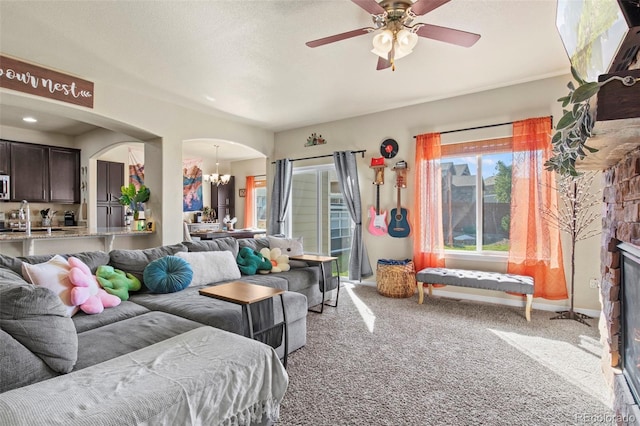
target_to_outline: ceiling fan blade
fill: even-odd
[[[392,65],[390,61],[381,57],[378,57],[378,60],[376,70],[381,70],[389,68]]]
[[[373,29],[366,27],[347,32],[333,35],[328,37],[323,38],[311,41],[305,43],[308,47],[312,47],[312,48],[343,40],[346,39],[366,34],[368,34]]]
[[[449,2],[451,0],[418,0],[410,6],[411,11],[417,16],[421,16]]]
[[[379,15],[385,13],[385,9],[381,6],[374,0],[351,0],[356,4],[369,13],[373,15]]]
[[[465,47],[470,47],[473,45],[479,40],[481,36],[477,34],[455,29],[428,24],[423,24],[416,32],[419,36],[453,44]]]

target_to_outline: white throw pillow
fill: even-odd
[[[298,256],[304,254],[303,245],[303,237],[291,238],[284,238],[278,237],[268,236],[269,244],[269,249],[277,248],[281,249],[282,255],[293,256]]]
[[[36,264],[29,264],[23,261],[22,268],[22,275],[28,282],[48,289],[59,296],[66,308],[67,316],[72,317],[80,308],[71,304],[71,290],[73,287],[69,279],[70,266],[67,260],[60,255],[56,255],[47,262]]]
[[[175,256],[182,258],[190,264],[193,271],[193,277],[189,286],[197,286],[235,279],[240,279],[241,274],[235,259],[232,253],[228,251],[206,251],[204,252],[177,252]]]

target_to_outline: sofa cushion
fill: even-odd
[[[54,371],[64,373],[71,371],[77,359],[77,352],[78,344],[76,331],[72,319],[66,315],[66,309],[59,297],[47,289],[27,283],[20,276],[5,268],[0,268],[0,328],[40,358]]]
[[[190,264],[185,260],[178,256],[166,256],[155,260],[148,264],[144,271],[143,276],[147,287],[153,293],[171,293],[182,290],[188,286],[192,281],[194,273]]]
[[[89,330],[137,316],[149,312],[149,309],[129,301],[124,301],[116,307],[105,310],[99,315],[89,315],[82,312],[81,311],[72,317],[73,322],[78,333],[81,333]]]
[[[234,258],[237,256],[239,249],[239,245],[238,240],[232,237],[225,237],[221,238],[217,238],[212,240],[187,242],[183,243],[187,248],[189,252],[218,251],[229,251],[233,254]]]
[[[209,251],[207,252],[199,252],[179,253],[176,255],[190,264],[193,271],[193,277],[190,286],[198,286],[232,280],[239,279],[241,274],[237,264],[235,256],[229,251]]]
[[[283,255],[293,256],[304,255],[303,242],[302,237],[292,238],[283,238],[271,236],[268,236],[269,246],[271,249],[276,248],[280,248]]]
[[[54,377],[58,374],[50,369],[44,361],[16,340],[8,333],[0,329],[0,371],[2,375],[0,382],[0,393],[13,389],[28,385],[49,378]]]
[[[71,317],[79,310],[78,306],[72,303],[71,298],[71,289],[74,287],[69,278],[70,267],[68,261],[60,255],[55,255],[49,260],[43,263],[31,264],[24,262],[22,265],[22,275],[28,282],[47,289],[57,295],[65,306],[67,316]]]
[[[130,318],[78,334],[78,361],[75,369],[79,370],[99,363],[134,351],[202,326],[202,324],[162,312],[150,312]]]
[[[244,247],[248,247],[254,250],[259,252],[262,248],[269,248],[269,241],[267,237],[259,237],[255,238],[246,238],[238,239],[239,249]]]
[[[146,266],[153,260],[169,255],[174,255],[179,252],[187,251],[187,248],[182,244],[178,243],[173,245],[167,245],[155,248],[132,250],[134,249],[115,249],[109,252],[110,260],[109,264],[115,268],[131,274],[137,278],[144,284],[143,274]]]
[[[53,254],[13,257],[0,254],[0,267],[8,268],[19,274],[22,274],[22,263],[35,264],[47,262],[49,260],[54,256]],[[97,250],[70,254],[64,254],[62,255],[66,260],[71,256],[78,258],[88,266],[94,274],[98,266],[108,264],[110,259],[109,253]]]

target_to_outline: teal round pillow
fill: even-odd
[[[185,260],[176,256],[168,255],[150,262],[145,268],[143,274],[144,285],[153,293],[170,293],[180,291],[186,288],[191,283],[193,276],[193,271],[190,264]]]

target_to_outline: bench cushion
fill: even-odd
[[[532,277],[519,275],[480,271],[445,268],[425,268],[416,274],[417,281],[429,284],[441,284],[510,292],[524,294],[533,294],[534,288],[534,281]]]

